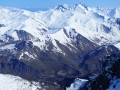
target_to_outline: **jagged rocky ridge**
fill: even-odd
[[[100,73],[100,74],[97,75],[86,83],[82,88],[79,89],[82,90],[119,90],[120,86],[120,79],[119,81],[120,77],[120,51],[116,51],[115,53],[109,56],[108,55],[103,65],[103,67]]]
[[[38,79],[47,75],[49,77],[52,75],[58,76],[69,77],[75,77],[88,75],[91,73],[97,73],[97,71],[101,69],[103,61],[102,62],[102,57],[105,57],[105,55],[109,55],[110,54],[116,50],[118,49],[113,46],[101,46],[101,47],[93,43],[84,37],[80,35],[78,35],[75,37],[76,41],[74,42],[72,42],[74,46],[72,46],[68,44],[66,45],[70,46],[73,51],[70,50],[67,46],[63,45],[58,41],[57,40],[55,41],[62,51],[64,51],[65,54],[58,53],[53,52],[51,49],[55,47],[53,45],[50,41],[48,47],[50,49],[46,50],[42,50],[38,47],[34,46],[33,42],[29,41],[24,41],[24,39],[22,36],[23,40],[21,41],[8,41],[5,45],[7,46],[4,46],[1,44],[2,49],[0,50],[1,56],[0,54],[1,60],[0,58],[1,64],[0,62],[1,68],[1,73],[6,73],[10,74],[19,75],[26,78],[36,77]],[[9,47],[10,45],[14,47],[12,49],[4,48],[8,46]],[[97,56],[93,56],[95,52]],[[98,59],[96,62],[95,58],[99,58]],[[94,60],[91,64],[91,61],[90,60]],[[81,45],[81,44],[83,44],[82,48]],[[33,75],[31,74],[30,73],[33,73]],[[32,76],[28,77],[30,75],[29,74]],[[27,36],[28,35],[24,36],[27,37]]]

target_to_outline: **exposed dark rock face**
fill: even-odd
[[[107,55],[111,55],[113,52],[117,50],[114,46],[110,45],[108,46],[102,46],[87,54],[83,57],[83,61],[81,62],[79,66],[85,70],[88,71],[89,74],[99,72],[101,69],[103,65],[104,59]]]
[[[111,28],[107,26],[103,25],[102,24],[101,29],[106,33],[110,33],[111,32]]]
[[[116,21],[117,24],[120,25],[120,18],[117,18]]]
[[[32,67],[28,65],[26,65],[26,64],[15,59],[11,59],[8,61],[5,60],[0,62],[0,72],[6,74],[11,74],[16,75],[22,77],[26,79],[33,80],[39,80],[41,76],[40,72]]]
[[[81,35],[76,32],[75,29],[71,29],[71,31],[67,33],[65,29],[63,29],[63,31],[68,38],[72,41],[70,42],[65,45],[61,43],[57,40],[55,40],[55,42],[59,48],[63,53],[54,51],[53,49],[55,48],[54,43],[53,45],[52,40],[47,41],[46,39],[45,44],[44,46],[43,44],[43,48],[41,51],[40,47],[35,46],[32,40],[33,40],[33,36],[25,31],[22,30],[16,31],[19,38],[20,39],[15,41],[13,37],[10,37],[6,35],[6,37],[9,37],[8,41],[2,41],[0,47],[7,47],[12,44],[14,44],[14,48],[10,49],[8,49],[0,48],[0,66],[1,64],[0,71],[1,73],[5,73],[10,74],[17,75],[29,80],[39,80],[39,79],[45,82],[48,81],[52,82],[50,83],[59,82],[63,82],[65,78],[68,78],[87,77],[93,73],[97,73],[100,72],[102,65],[103,61],[102,58],[103,58],[107,55],[109,55],[116,50],[118,49],[113,46],[103,46],[101,47],[94,43],[88,40],[88,39]],[[60,86],[65,88],[66,83],[64,86]],[[49,36],[45,36],[48,38],[49,38]],[[70,83],[71,82],[67,83],[70,84]],[[36,41],[39,42],[41,41]]]
[[[115,80],[119,80],[120,78],[120,52],[118,51],[115,52],[115,53],[107,57],[103,65],[103,67],[99,75],[98,75],[92,79],[87,82],[80,90],[105,90],[109,88],[111,84],[112,85],[113,84]],[[117,86],[115,85],[112,87],[114,88]]]
[[[19,38],[19,40],[30,40],[34,38],[31,34],[23,30],[14,30],[16,31]]]
[[[59,85],[65,90],[66,90],[66,87],[68,87],[72,84],[70,83],[73,83],[75,78],[64,78],[63,80],[58,82]]]
[[[4,24],[0,24],[0,27],[4,27],[5,25]]]
[[[17,42],[15,46],[18,50],[21,50],[25,48],[23,47],[27,47],[26,46],[30,48],[33,48],[33,43],[30,41],[20,41],[22,42]]]

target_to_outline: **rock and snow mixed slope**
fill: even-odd
[[[114,9],[110,9],[94,8],[90,8],[80,3],[70,6],[66,5],[60,5],[56,6],[53,8],[46,11],[31,12],[29,11],[13,8],[9,8],[1,7],[0,10],[0,35],[4,35],[1,38],[1,40],[7,39],[6,38],[5,34],[14,38],[14,40],[21,40],[21,38],[17,35],[17,31],[22,30],[34,36],[28,39],[36,41],[39,39],[45,44],[44,41],[47,40],[48,40],[47,36],[49,36],[49,39],[55,40],[53,39],[55,39],[61,42],[62,44],[70,41],[70,38],[66,37],[64,37],[64,33],[62,29],[65,28],[67,33],[72,33],[72,34],[71,38],[73,35],[77,35],[70,29],[75,29],[76,32],[84,36],[90,40],[100,45],[102,44],[111,43],[120,40],[119,38],[120,38],[119,34],[120,32],[120,12],[119,14],[120,9],[119,7]],[[61,34],[59,38],[57,37],[57,33]]]
[[[102,58],[112,53],[118,49],[113,46],[119,47],[120,35],[119,37],[120,29],[120,15],[119,11],[120,11],[119,7],[114,9],[91,8],[80,3],[70,6],[66,5],[59,5],[55,7],[45,11],[32,12],[30,11],[15,8],[5,7],[0,7],[0,63],[0,67],[1,73],[6,73],[20,76],[27,79],[32,79],[34,80],[42,78],[46,80],[50,80],[54,82],[58,81],[60,79],[57,77],[72,77],[85,76],[100,71],[103,62]],[[47,79],[51,77],[53,79]],[[65,78],[60,78],[63,79]]]
[[[116,51],[115,53],[110,56],[107,57],[105,63],[104,61],[103,67],[100,73],[101,74],[99,74],[90,80],[81,88],[79,89],[82,90],[119,90],[120,86],[120,70],[119,72],[120,68],[120,51]]]
[[[84,84],[89,80],[81,79],[78,78],[73,81],[75,82],[71,84],[71,86],[66,88],[66,90],[77,90],[81,87],[85,85]]]
[[[76,4],[72,6],[63,5],[59,5],[55,7],[54,8],[47,11],[41,12],[37,12],[40,13],[41,17],[38,18],[45,22],[47,23],[47,24],[52,30],[57,31],[64,27],[65,28],[66,28],[69,32],[70,28],[74,28],[76,31],[77,32],[84,36],[90,40],[93,40],[91,41],[95,42],[100,45],[102,44],[109,43],[119,40],[119,31],[120,33],[119,24],[119,12],[112,12],[115,10],[119,11],[119,8],[114,9],[110,9],[92,8],[88,7],[82,4]]]

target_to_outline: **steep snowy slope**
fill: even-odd
[[[118,19],[120,18],[119,15],[119,8],[114,9],[110,9],[92,8],[88,7],[80,3],[81,4],[76,4],[72,6],[63,5],[59,5],[55,7],[54,8],[47,11],[42,12],[38,12],[41,17],[37,17],[40,19],[47,23],[47,24],[50,28],[53,32],[53,30],[56,31],[61,30],[61,28],[63,28],[67,27],[76,29],[76,31],[90,40],[91,40],[96,43],[100,45],[103,44],[109,43],[119,40],[120,36],[119,38],[120,28],[119,24],[120,25],[118,22],[120,21]],[[113,12],[115,10],[118,12]],[[111,15],[111,13],[113,14],[116,14],[114,15]],[[115,16],[116,15],[117,15],[117,17]]]
[[[44,40],[45,42],[45,36],[42,35],[44,32],[48,30],[48,28],[41,20],[37,20],[37,19],[33,17],[35,16],[33,12],[31,12],[24,10],[17,9],[7,8],[1,8],[0,11],[0,17],[1,15],[0,20],[1,18],[0,23],[1,24],[0,31],[0,36],[1,34],[0,38],[2,41],[9,42],[10,36],[13,41],[20,40],[28,40],[39,41],[42,40],[40,41]],[[20,35],[24,34],[25,35],[24,37]]]
[[[71,84],[71,86],[66,88],[66,90],[77,90],[81,87],[85,85],[84,84],[89,80],[81,79],[78,78],[73,81],[75,82]]]
[[[50,37],[58,31],[62,30],[62,28],[66,28],[68,32],[69,31],[72,30],[69,28],[72,28],[76,30],[76,32],[84,36],[95,43],[100,45],[108,43],[112,43],[112,42],[120,40],[119,38],[120,38],[119,34],[120,32],[120,23],[119,18],[120,18],[119,14],[120,9],[118,8],[114,9],[110,9],[92,8],[88,7],[80,3],[72,6],[64,5],[60,5],[56,6],[53,8],[46,11],[31,12],[29,11],[19,9],[11,8],[5,8],[1,7],[0,10],[0,27],[1,25],[0,31],[0,35],[3,35],[1,38],[1,39],[5,39],[7,37],[5,35],[12,36],[15,40],[19,40],[19,38],[16,32],[16,31],[23,30],[27,32],[33,36],[35,38],[30,38],[35,40],[33,41],[40,39],[40,37],[42,37],[41,40],[45,41],[46,40],[45,38],[46,34],[50,34]],[[54,37],[52,38],[53,40],[55,39],[59,40],[59,38]],[[65,41],[66,43],[68,42],[66,41]]]
[[[17,76],[8,75],[0,74],[0,90],[37,90],[42,89],[42,88],[39,83],[35,82],[28,82],[28,81],[21,78]]]

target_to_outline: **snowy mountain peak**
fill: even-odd
[[[87,8],[87,6],[80,2],[80,3],[75,4],[74,6],[77,6]]]
[[[80,2],[81,3],[75,4],[70,6],[66,4],[60,4],[54,7],[53,9],[55,10],[59,10],[63,11],[68,10],[79,8],[83,9],[87,9],[87,6],[86,6]]]
[[[63,11],[67,10],[71,9],[69,8],[71,7],[66,4],[62,4],[64,5],[60,4],[54,7],[55,10],[59,10]]]
[[[83,4],[81,2],[72,6],[76,9],[77,8],[79,8],[83,10],[87,10],[89,8]]]
[[[110,12],[110,15],[111,17],[120,18],[120,7],[118,7],[114,9]]]
[[[115,18],[116,16],[116,18],[120,18],[120,7],[117,7],[115,12],[116,12]]]
[[[3,10],[9,10],[14,12],[17,11],[21,10],[21,9],[14,7],[4,7],[0,6],[0,9]]]
[[[101,44],[105,42],[113,41],[117,38],[116,42],[119,38],[120,37],[116,38],[116,36],[120,36],[118,35],[120,27],[119,24],[119,20],[115,21],[117,20],[114,18],[119,18],[120,16],[120,12],[119,14],[120,8],[113,9],[109,10],[97,8],[92,8],[88,7],[81,3],[79,3],[74,5],[69,6],[65,4],[55,6],[51,11],[51,9],[46,11],[36,12],[32,12],[25,10],[10,8],[8,8],[0,9],[0,35],[7,34],[5,33],[9,30],[11,31],[18,30],[24,30],[29,33],[36,37],[37,36],[38,38],[41,37],[40,33],[44,34],[44,31],[49,31],[50,28],[51,30],[51,32],[58,32],[62,28],[66,27],[70,27],[75,28],[77,32],[96,43],[96,39],[97,39],[101,40],[97,44]],[[110,31],[109,34],[106,35],[106,31]],[[101,37],[105,37],[103,38],[101,39]],[[108,38],[110,39],[106,39],[106,37]],[[114,25],[115,24],[117,25]]]

